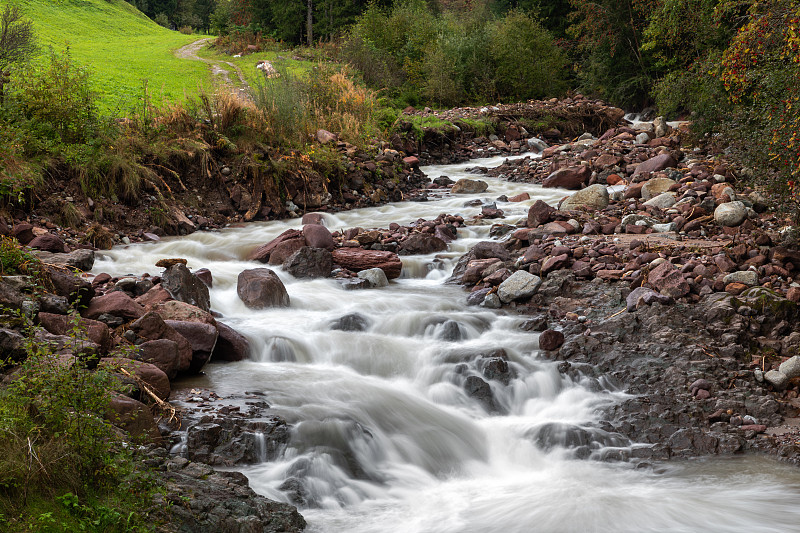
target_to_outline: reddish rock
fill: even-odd
[[[565,222],[557,221],[545,224],[542,229],[543,233],[547,235],[560,236],[570,234],[575,232],[575,228],[571,225]]]
[[[673,156],[667,153],[668,154],[661,154],[651,158],[637,166],[633,174],[633,176],[646,172],[655,172],[676,166],[677,162]]]
[[[76,326],[80,334],[85,334],[86,338],[100,347],[101,353],[106,354],[112,348],[113,342],[109,327],[105,324],[101,322],[84,318],[40,312],[37,317],[40,325],[49,332],[55,335],[72,335]]]
[[[546,351],[558,350],[563,344],[565,339],[563,333],[555,330],[548,329],[539,334],[539,349]]]
[[[747,424],[741,426],[738,428],[744,431],[754,431],[757,433],[763,433],[767,430],[767,426],[763,424]]]
[[[611,186],[616,185],[623,182],[623,178],[616,174],[612,174],[608,176],[607,176],[606,180],[607,184]]]
[[[555,270],[559,270],[565,268],[569,265],[569,256],[565,253],[556,256],[552,256],[545,260],[541,268],[541,274],[543,275]]]
[[[381,268],[389,279],[393,279],[399,277],[402,269],[402,263],[398,255],[392,252],[385,251],[367,250],[356,248],[341,248],[333,251],[333,259],[335,263],[345,268],[356,272],[372,268]]]
[[[286,272],[297,278],[309,278],[330,277],[332,270],[332,256],[329,250],[322,248],[314,248],[307,246],[303,246],[283,263],[283,267]]]
[[[218,336],[216,325],[197,322],[165,320],[166,325],[172,328],[179,334],[188,340],[192,349],[192,359],[189,367],[186,371],[190,374],[195,374],[200,372],[210,358],[216,344]]]
[[[445,241],[431,234],[418,232],[411,235],[399,245],[399,255],[413,255],[428,254],[443,251],[447,249],[447,245]]]
[[[167,339],[158,339],[146,341],[137,346],[138,350],[135,359],[155,365],[165,373],[169,379],[174,379],[181,368],[181,357],[179,353],[178,343],[173,340]],[[187,341],[184,338],[185,345],[188,354],[186,358],[186,369],[190,365],[191,349]]]
[[[298,238],[286,240],[280,243],[271,251],[268,262],[269,265],[274,266],[282,265],[285,261],[295,253],[306,245],[306,240],[302,236]],[[317,227],[327,231],[323,226],[308,226],[311,227]]]
[[[123,374],[118,370],[123,369],[142,381],[162,400],[166,400],[170,394],[170,383],[166,374],[159,368],[155,365],[149,363],[121,357],[112,357],[110,358],[102,358],[98,366],[108,371]]]
[[[418,158],[414,156],[408,156],[404,158],[403,159],[403,163],[405,167],[410,168],[418,167],[420,162]]]
[[[324,219],[322,213],[312,212],[310,213],[305,213],[302,218],[300,222],[304,225],[324,225]]]
[[[690,286],[681,273],[673,264],[668,261],[664,261],[652,270],[648,275],[648,283],[662,294],[670,297],[676,299],[686,295],[690,292]]]
[[[210,270],[206,268],[202,268],[193,272],[193,275],[197,277],[201,281],[209,288],[212,288],[213,284],[213,278],[212,274]]]
[[[621,164],[625,160],[620,156],[606,153],[600,156],[593,161],[593,165],[600,170],[610,167],[616,166]]]
[[[150,309],[156,305],[165,302],[173,300],[172,296],[160,284],[156,285],[144,294],[136,298],[135,301],[147,309]]]
[[[643,186],[646,182],[641,182],[637,183],[631,184],[624,190],[624,198],[626,199],[637,198],[641,198],[641,190]]]
[[[483,278],[483,272],[490,266],[501,262],[500,259],[494,258],[488,259],[476,259],[468,262],[466,269],[462,277],[462,283],[467,284],[476,283]]]
[[[216,362],[222,361],[233,362],[248,359],[250,351],[250,344],[247,338],[229,326],[218,321],[216,324],[218,335],[217,342],[212,355],[212,360]]]
[[[578,190],[588,183],[591,173],[591,169],[587,166],[581,166],[577,167],[571,167],[560,169],[552,173],[542,181],[542,186],[546,188],[562,188],[572,190]]]
[[[800,302],[800,287],[792,286],[788,289],[786,297],[791,301],[796,302]]]
[[[287,230],[271,241],[255,249],[247,256],[247,260],[254,260],[266,263],[269,259],[270,255],[277,245],[286,240],[297,238],[302,236],[302,232],[300,230],[292,229]]]
[[[35,237],[33,230],[33,226],[31,224],[23,223],[21,224],[16,224],[11,231],[11,235],[18,240],[19,244],[26,245],[32,241]]]
[[[262,268],[242,271],[239,275],[237,282],[237,293],[246,306],[255,309],[260,309],[270,307],[289,307],[290,299],[285,287],[278,276],[271,269]]]
[[[138,401],[123,395],[114,395],[109,403],[109,406],[106,412],[106,417],[112,424],[129,433],[132,437],[146,442],[159,443],[163,440],[154,419],[153,415],[148,406]]]
[[[29,247],[38,249],[44,251],[56,253],[65,253],[65,245],[62,239],[56,235],[50,233],[46,233],[33,239],[27,244]]]
[[[608,281],[612,281],[621,280],[625,270],[617,270],[601,269],[596,272],[596,277]]]
[[[530,199],[530,197],[529,193],[525,192],[520,194],[513,196],[509,198],[508,199],[509,202],[519,202],[526,201]]]
[[[83,317],[91,319],[96,319],[101,315],[106,314],[130,320],[139,318],[145,314],[145,309],[128,295],[121,291],[115,291],[92,299],[87,309],[83,313]]]
[[[538,200],[528,209],[527,224],[529,228],[535,228],[541,225],[549,222],[552,218],[553,213],[557,212],[557,210],[541,200]]]
[[[89,281],[75,274],[70,270],[55,265],[43,264],[43,268],[46,274],[52,288],[51,292],[59,296],[66,297],[70,303],[75,304],[79,308],[89,305],[90,301],[95,295],[95,290]]]
[[[437,224],[434,229],[434,236],[440,239],[446,243],[452,242],[457,239],[457,233],[455,227],[444,224]]]
[[[335,242],[329,230],[321,224],[311,224],[303,227],[302,233],[305,240],[306,245],[313,248],[321,248],[329,250],[333,250],[335,247]]]
[[[732,295],[737,296],[749,288],[749,286],[742,283],[734,282],[726,285],[724,291]]]
[[[174,377],[177,372],[187,370],[191,364],[192,352],[191,345],[188,340],[168,325],[156,311],[150,311],[133,323],[129,327],[137,336],[151,341],[168,340],[175,343],[177,352],[177,363],[171,358],[172,352],[166,344],[151,345],[146,348],[146,353],[141,354],[143,361],[156,363],[170,377]]]
[[[732,272],[737,269],[736,263],[730,259],[727,255],[723,254],[716,254],[713,258],[715,264],[720,271],[721,272]]]
[[[163,302],[152,307],[152,310],[161,316],[165,320],[177,320],[199,322],[213,325],[215,321],[214,317],[209,313],[199,308],[183,302],[175,301]]]

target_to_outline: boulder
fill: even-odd
[[[418,255],[429,254],[446,250],[447,246],[445,241],[431,234],[430,233],[412,233],[405,241],[400,244],[398,252],[399,255]]]
[[[52,292],[59,296],[67,297],[69,302],[76,305],[79,308],[89,305],[90,301],[95,296],[95,291],[90,282],[78,276],[68,269],[44,263],[43,268],[44,272],[52,287]]]
[[[178,343],[173,340],[164,338],[164,339],[149,340],[142,343],[137,346],[136,359],[153,365],[159,368],[170,380],[175,378],[181,369],[181,356],[179,353]],[[185,369],[189,367],[191,355],[191,348],[189,347],[188,351],[189,353]],[[188,348],[188,341],[184,340]]]
[[[190,374],[195,374],[199,372],[209,360],[214,350],[218,336],[218,331],[215,325],[199,322],[165,320],[165,324],[173,329],[179,334],[189,341],[192,351],[192,357],[190,365],[186,372]]]
[[[770,370],[764,374],[764,379],[768,382],[773,385],[774,389],[781,390],[787,385],[789,381],[789,377],[784,374],[778,370]]]
[[[121,357],[112,357],[100,359],[99,367],[111,372],[122,373],[118,370],[123,369],[146,384],[151,391],[155,393],[158,398],[165,401],[170,395],[170,383],[166,373],[155,365],[149,363]]]
[[[364,331],[370,327],[371,323],[367,318],[360,314],[356,313],[352,313],[341,317],[332,322],[330,328],[333,330],[352,332],[357,331]]]
[[[107,314],[127,320],[133,320],[142,317],[145,313],[144,308],[125,293],[121,291],[113,291],[102,296],[96,297],[91,300],[88,307],[82,314],[85,318],[96,319],[102,315]]]
[[[111,398],[105,417],[114,425],[127,432],[134,438],[145,442],[160,443],[162,438],[149,407],[138,401],[118,393]]]
[[[306,240],[302,237],[285,240],[277,245],[272,251],[267,262],[269,265],[274,266],[282,265],[290,257],[297,251],[306,246]]]
[[[24,286],[28,284],[26,278],[18,278],[26,281],[21,284],[12,282],[10,278],[6,276],[0,276],[0,307],[16,310],[20,310],[26,298],[25,294],[22,291]]]
[[[560,207],[561,210],[574,210],[578,209],[599,210],[606,208],[609,204],[609,194],[606,186],[601,184],[594,184],[576,192],[571,196],[566,198],[562,203]]]
[[[321,224],[309,224],[303,227],[302,233],[307,246],[314,248],[322,248],[328,250],[333,250],[335,247],[335,242],[329,230]]]
[[[237,282],[237,294],[248,308],[259,309],[270,307],[289,307],[290,299],[285,287],[278,276],[272,270],[265,268],[258,268],[243,271],[239,274]]]
[[[677,267],[668,261],[663,261],[651,271],[648,276],[648,283],[662,294],[670,297],[676,299],[686,295],[690,292],[690,287],[688,283]]]
[[[501,302],[508,303],[512,301],[529,297],[536,293],[543,280],[539,277],[524,271],[518,270],[499,285],[497,294]]]
[[[464,178],[458,180],[452,187],[450,191],[453,194],[476,194],[484,192],[488,189],[488,185],[485,181],[479,180],[473,180]]]
[[[302,231],[294,229],[289,229],[280,234],[280,235],[271,241],[257,248],[248,254],[247,260],[253,260],[265,263],[268,261],[271,253],[277,245],[286,240],[297,238],[302,236]]]
[[[511,256],[507,249],[501,243],[493,241],[481,241],[474,246],[471,251],[475,259],[483,259],[496,258],[502,261],[507,261],[511,259]]]
[[[183,264],[178,263],[168,268],[162,275],[162,280],[161,285],[169,294],[175,300],[187,303],[206,311],[210,311],[210,298],[208,286],[200,279],[189,271],[189,269]]]
[[[734,201],[721,204],[714,210],[714,219],[717,224],[728,227],[736,227],[743,223],[747,216],[747,207],[740,201]]]
[[[752,270],[747,270],[745,271],[738,271],[732,272],[724,276],[723,281],[726,285],[732,283],[740,283],[749,286],[753,286],[757,285],[759,281],[759,277],[757,272]]]
[[[156,311],[150,311],[128,326],[137,336],[151,341],[162,340],[170,340],[176,344],[178,359],[175,372],[188,370],[192,357],[192,347],[188,340],[168,325]],[[168,376],[174,377],[172,370],[174,363],[170,358],[171,353],[166,345],[154,345],[147,348],[149,356],[159,356],[160,366]],[[158,354],[151,352],[154,350],[164,350]]]
[[[672,186],[676,184],[674,180],[667,178],[653,178],[643,183],[641,190],[641,198],[646,201],[656,197],[669,191]]]
[[[58,236],[50,233],[46,233],[31,240],[27,245],[31,248],[35,248],[43,251],[55,253],[65,253],[65,242]]]
[[[39,324],[49,332],[55,335],[69,335],[73,334],[76,327],[80,335],[86,335],[86,338],[100,347],[101,353],[106,354],[112,348],[113,342],[109,327],[105,324],[101,322],[84,318],[78,316],[74,317],[63,315],[40,312],[37,317]]]
[[[68,266],[86,272],[90,271],[93,267],[95,259],[95,251],[88,249],[78,249],[68,253],[55,253],[43,251],[34,252],[35,254],[43,263],[62,265]]]
[[[33,231],[34,227],[30,224],[24,223],[20,223],[22,224],[17,224],[12,228],[11,233],[12,236],[17,239],[20,244],[26,245],[32,241],[36,237]]]
[[[565,340],[564,334],[562,332],[550,329],[547,329],[539,335],[538,343],[541,350],[548,351],[556,350],[562,346]]]
[[[653,157],[639,164],[633,174],[634,177],[644,172],[657,172],[668,168],[672,168],[676,166],[677,162],[671,154],[664,153]]]
[[[16,330],[4,328],[0,328],[0,360],[6,361],[21,362],[27,357],[26,342],[25,337]]]
[[[389,285],[388,280],[383,270],[379,268],[371,268],[358,272],[357,276],[369,282],[370,287],[375,288],[385,287]]]
[[[542,186],[548,188],[562,188],[572,190],[576,190],[580,189],[587,184],[591,176],[591,168],[587,166],[578,166],[559,169],[552,173],[542,181]]]
[[[402,263],[399,257],[396,253],[386,251],[366,250],[358,248],[340,248],[333,251],[333,259],[335,263],[343,267],[356,272],[372,268],[381,268],[389,279],[393,279],[400,276],[402,269]]]
[[[656,207],[660,209],[667,209],[673,206],[676,202],[675,195],[669,192],[665,192],[649,199],[648,201],[644,202],[644,206],[649,206]]]
[[[223,361],[232,362],[244,360],[249,358],[250,350],[250,343],[246,337],[229,326],[217,321],[216,326],[218,332],[218,336],[216,344],[212,353],[212,360],[215,362]]]
[[[215,319],[210,313],[203,310],[190,304],[173,300],[157,304],[152,307],[152,310],[161,316],[165,320],[171,320],[201,322],[212,325],[215,323]]]
[[[800,377],[800,356],[795,355],[782,363],[779,368],[779,371],[785,375],[790,379]]]
[[[333,263],[331,251],[323,248],[313,248],[308,246],[304,246],[291,255],[283,264],[284,270],[296,278],[311,278],[330,277]]]

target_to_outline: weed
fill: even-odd
[[[29,275],[39,271],[41,263],[36,257],[21,246],[14,237],[0,236],[0,275]]]

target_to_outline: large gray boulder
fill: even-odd
[[[609,194],[606,186],[601,184],[595,184],[578,191],[571,196],[566,198],[561,205],[561,210],[572,210],[579,209],[598,210],[603,209],[609,205]]]
[[[515,300],[529,297],[536,293],[542,282],[541,278],[522,270],[518,270],[499,285],[497,293],[502,303],[508,303]]]
[[[716,223],[722,226],[735,227],[743,223],[747,216],[747,207],[740,201],[734,201],[721,204],[714,210],[714,219]]]
[[[473,180],[464,178],[457,181],[451,188],[451,193],[456,194],[475,194],[484,192],[488,189],[488,185],[485,181],[479,180]]]
[[[166,269],[162,276],[162,286],[170,295],[173,299],[193,305],[205,311],[210,311],[210,299],[208,286],[199,278],[189,271],[189,270],[183,263],[177,263]]]
[[[237,282],[237,293],[248,308],[259,309],[270,307],[288,307],[290,303],[288,292],[278,276],[272,270],[265,268],[257,268],[243,271],[239,274]]]

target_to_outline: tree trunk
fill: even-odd
[[[307,13],[306,20],[307,42],[308,46],[313,46],[313,0],[307,0]]]

